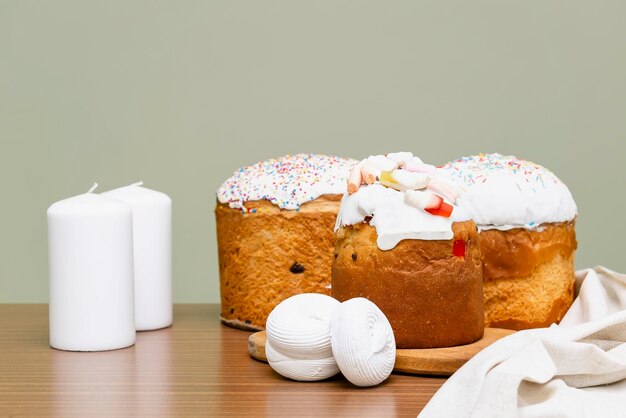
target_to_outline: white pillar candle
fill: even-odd
[[[143,182],[134,184],[102,193],[106,197],[118,199],[131,207],[133,215],[135,300],[135,322],[137,331],[160,329],[172,325],[172,294],[171,271],[171,216],[172,204],[171,200],[166,194],[142,187]]]
[[[132,213],[130,208],[122,202],[92,193],[95,185],[88,193],[54,203],[47,211],[49,251],[49,307],[50,345],[55,348],[74,351],[97,351],[117,349],[133,345],[135,341],[132,230]]]

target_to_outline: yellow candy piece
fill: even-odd
[[[392,173],[391,171],[381,171],[379,178],[380,183],[388,187],[393,187],[397,184],[393,178]]]
[[[413,190],[420,190],[426,188],[430,181],[430,177],[420,173],[416,173],[403,170],[394,170],[392,171],[381,171],[379,179],[380,183],[387,187],[389,187],[400,191]]]

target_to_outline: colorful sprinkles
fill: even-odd
[[[245,213],[255,213],[257,209],[246,209],[244,203],[250,201],[267,200],[283,209],[298,210],[303,203],[313,200],[324,194],[343,194],[346,190],[347,178],[352,167],[356,164],[356,160],[318,154],[295,154],[259,162],[253,165],[244,167],[238,170],[220,186],[216,194],[220,202],[229,203],[230,207],[241,209]]]
[[[536,193],[538,187],[546,189],[545,181],[551,181],[557,184],[562,183],[553,173],[544,167],[533,162],[525,160],[520,160],[513,156],[507,156],[495,153],[493,154],[481,154],[460,158],[444,165],[442,169],[454,178],[461,180],[465,187],[469,188],[476,184],[488,181],[490,174],[498,172],[521,176],[521,179],[527,183],[532,190]],[[522,188],[518,182],[517,187],[521,190]]]
[[[449,176],[464,189],[461,194],[462,204],[481,229],[495,228],[504,230],[519,227],[530,229],[540,228],[544,223],[569,221],[576,217],[577,209],[574,201],[566,185],[552,172],[544,167],[533,162],[499,154],[480,154],[463,157],[445,164],[440,170]]]

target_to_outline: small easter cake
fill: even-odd
[[[217,230],[221,300],[221,318],[224,323],[239,328],[251,330],[262,330],[272,309],[286,298],[299,293],[329,293],[334,238],[333,229],[342,194],[346,191],[347,177],[356,160],[316,154],[297,154],[264,161],[238,170],[218,188],[215,211]]]
[[[574,300],[574,256],[577,245],[575,230],[577,207],[567,186],[549,170],[532,162],[498,154],[481,154],[458,159],[443,166],[440,171],[451,177],[463,190],[458,201],[475,221],[479,230],[479,243],[483,259],[485,311],[485,326],[515,329],[523,329],[547,326],[559,322]]]
[[[364,297],[375,303],[388,318],[393,330],[398,348],[428,348],[454,346],[474,342],[482,337],[484,325],[481,261],[476,225],[458,203],[458,189],[455,184],[431,165],[425,164],[411,153],[403,152],[370,157],[358,163],[350,174],[347,194],[343,197],[336,225],[336,241],[332,275],[332,296],[342,301],[356,297]]]

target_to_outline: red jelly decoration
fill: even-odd
[[[433,215],[445,217],[450,217],[451,214],[453,209],[453,206],[444,202],[442,202],[441,206],[438,208],[426,209],[424,210]]]
[[[451,217],[450,216],[453,210],[453,206],[444,202],[443,202],[440,208],[439,209],[439,216],[447,217]]]
[[[453,255],[459,257],[465,257],[466,251],[466,245],[465,241],[461,240],[455,240],[453,244]]]

